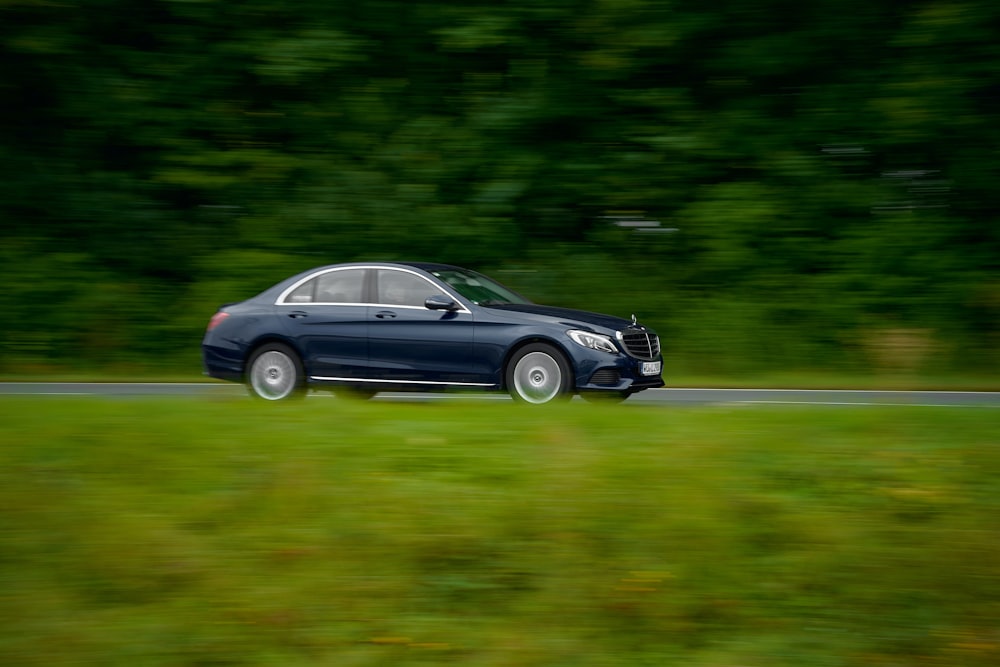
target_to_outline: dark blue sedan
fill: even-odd
[[[247,383],[252,396],[272,401],[302,396],[308,388],[322,388],[364,397],[383,390],[423,391],[449,388],[506,390],[518,401],[540,404],[579,393],[586,398],[620,400],[645,389],[662,386],[659,337],[640,323],[612,316],[535,304],[480,273],[444,264],[397,262],[340,264],[316,268],[287,279],[247,301],[223,306],[211,319],[202,344],[205,373],[216,378]]]

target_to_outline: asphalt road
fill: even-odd
[[[876,405],[1000,407],[1000,392],[851,390],[753,389],[666,388],[646,391],[631,397],[624,405],[774,404],[849,405]],[[246,396],[246,390],[240,385],[229,383],[160,383],[0,382],[0,395],[27,395],[152,396],[190,395],[213,396]],[[383,392],[373,400],[406,401],[422,401],[445,400],[459,396],[470,399],[511,400],[502,393],[468,393],[456,394]],[[315,392],[312,397],[330,397],[328,392]]]

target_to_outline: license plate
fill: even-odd
[[[658,375],[661,371],[661,361],[656,361],[654,362],[642,362],[641,364],[640,373],[643,375]]]

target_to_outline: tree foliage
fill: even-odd
[[[7,1],[0,3],[0,213],[5,221],[0,306],[8,316],[0,332],[3,355],[15,359],[141,358],[196,348],[200,330],[216,303],[245,297],[296,269],[352,259],[421,258],[490,269],[530,295],[591,308],[638,312],[676,340],[675,353],[695,365],[788,367],[871,363],[900,331],[919,340],[942,370],[995,365],[1000,315],[997,125],[1000,6],[981,0],[765,2],[703,3],[643,0],[474,1],[364,0],[354,3],[190,0]],[[659,221],[661,233],[614,224],[625,219]]]

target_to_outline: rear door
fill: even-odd
[[[294,286],[280,297],[276,306],[288,334],[295,342],[302,354],[307,376],[326,379],[366,377],[367,371],[368,350],[367,335],[367,308],[365,296],[369,270],[362,268],[343,268],[324,271],[314,275]]]

